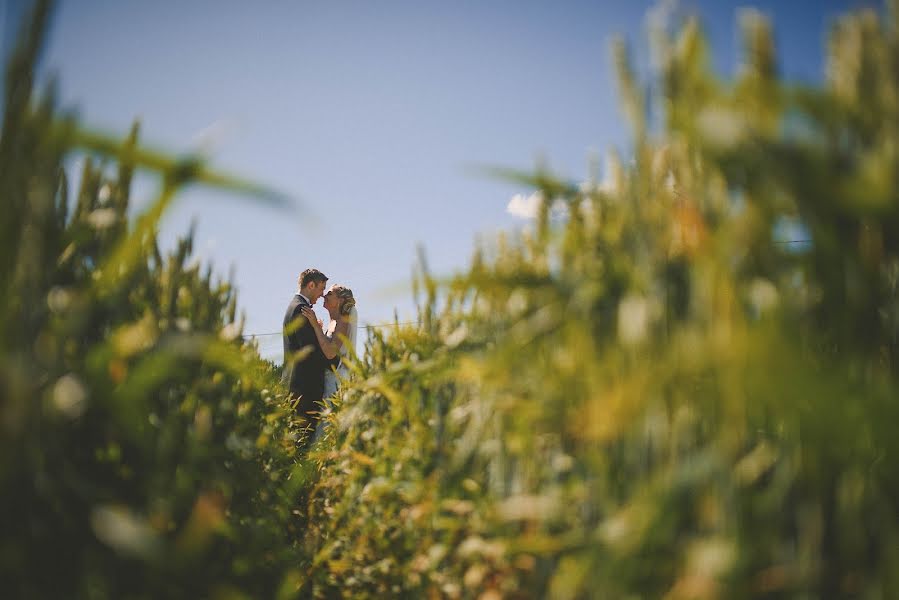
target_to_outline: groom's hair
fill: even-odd
[[[327,276],[317,269],[313,268],[310,268],[303,271],[298,279],[298,284],[301,289],[305,287],[310,282],[316,282],[314,283],[325,282],[329,279]]]

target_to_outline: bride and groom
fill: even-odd
[[[286,384],[291,395],[297,402],[296,408],[298,415],[304,417],[307,431],[314,431],[318,421],[323,399],[331,396],[337,391],[339,380],[347,377],[349,371],[342,361],[352,347],[355,351],[357,316],[353,292],[343,285],[334,285],[325,291],[328,278],[319,270],[311,268],[303,271],[298,280],[298,290],[289,304],[283,321],[284,367],[282,381]],[[323,304],[331,319],[326,331],[311,308],[323,297]]]

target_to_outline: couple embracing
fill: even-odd
[[[298,415],[305,419],[304,429],[311,434],[318,423],[323,399],[331,396],[337,391],[339,380],[347,376],[348,370],[342,361],[351,346],[355,349],[357,317],[353,292],[343,285],[334,285],[325,291],[328,278],[319,270],[311,268],[303,271],[298,280],[298,290],[288,306],[283,323],[284,367],[282,378],[295,402]],[[311,308],[323,297],[323,304],[331,319],[326,331]]]

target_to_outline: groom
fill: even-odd
[[[306,418],[305,429],[314,430],[318,417],[317,412],[322,408],[317,404],[322,401],[324,386],[324,374],[330,363],[322,351],[312,327],[301,312],[301,307],[314,305],[323,294],[328,277],[317,269],[311,268],[303,271],[298,280],[299,289],[288,306],[283,322],[284,368],[281,381],[286,384],[292,397],[299,400],[296,406],[297,413]]]

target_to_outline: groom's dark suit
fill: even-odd
[[[292,395],[299,398],[297,409],[298,414],[305,416],[310,420],[310,426],[316,419],[317,415],[311,414],[322,410],[318,403],[322,401],[324,386],[324,375],[329,362],[322,351],[312,327],[300,311],[303,306],[312,306],[302,295],[295,294],[288,307],[284,318],[283,331],[284,353],[284,371],[282,377]],[[304,349],[308,349],[303,357],[295,362],[291,360],[291,356]]]

